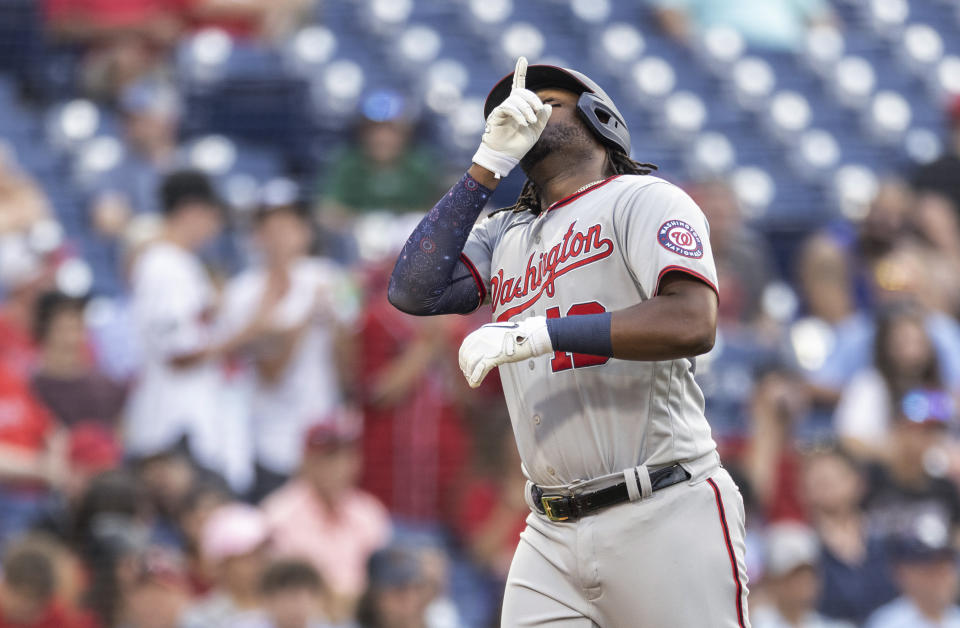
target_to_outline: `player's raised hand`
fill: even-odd
[[[459,353],[459,366],[472,389],[478,387],[493,368],[506,363],[515,362],[553,352],[545,317],[532,317],[516,323],[494,323],[484,325],[467,336],[461,345]]]
[[[505,177],[538,140],[552,112],[550,105],[543,104],[536,95],[525,87],[527,61],[525,57],[520,57],[516,64],[511,92],[507,99],[493,110],[488,117],[480,147],[473,158],[473,162],[491,171],[499,178]]]

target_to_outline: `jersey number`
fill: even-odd
[[[556,373],[574,368],[581,368],[602,365],[609,361],[610,357],[575,353],[567,353],[556,351],[551,362],[552,371]],[[606,312],[604,306],[594,300],[590,302],[574,304],[567,312],[566,316],[571,316],[602,313]],[[553,307],[546,310],[546,318],[561,318],[559,307]]]

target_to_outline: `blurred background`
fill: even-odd
[[[696,364],[715,438],[745,497],[753,626],[960,626],[956,548],[960,547],[960,423],[960,1],[942,0],[274,0],[0,0],[0,626],[138,628],[250,627],[480,628],[497,625],[502,586],[526,513],[518,458],[496,377],[469,393],[455,363],[459,341],[488,315],[417,320],[389,307],[384,288],[397,251],[421,215],[466,170],[483,130],[482,99],[518,56],[583,70],[605,87],[627,117],[637,160],[659,164],[661,176],[687,189],[708,216],[722,291],[717,346]],[[489,209],[512,204],[524,179],[518,171],[497,189]]]

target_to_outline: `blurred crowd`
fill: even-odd
[[[83,2],[50,0],[44,4],[47,32],[82,49],[83,90],[119,114],[127,159],[94,187],[85,209],[89,227],[114,258],[121,295],[95,294],[50,198],[10,154],[0,160],[0,627],[121,628],[453,628],[497,625],[499,596],[527,511],[524,482],[497,378],[470,392],[456,367],[461,338],[488,319],[486,314],[421,320],[401,314],[386,302],[386,283],[396,252],[417,220],[467,164],[443,163],[418,131],[418,121],[400,94],[373,92],[358,110],[353,136],[320,173],[266,181],[248,209],[232,208],[214,178],[182,164],[179,97],[169,79],[172,44],[195,29],[212,26],[268,46],[281,41],[315,3],[305,0]],[[708,217],[722,292],[717,346],[696,363],[716,441],[746,500],[752,620],[756,628],[960,626],[960,422],[960,103],[958,99],[943,113],[947,151],[934,163],[886,176],[857,221],[837,219],[814,231],[775,238],[749,223],[726,179],[685,180],[664,172],[694,197]],[[699,23],[723,18],[755,27],[758,17],[749,11],[724,18],[716,2],[657,2],[662,29],[681,40]],[[811,24],[832,19],[826,3],[748,2],[781,28],[780,44]],[[746,29],[760,46],[770,32]]]

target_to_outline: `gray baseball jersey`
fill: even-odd
[[[717,283],[705,216],[690,197],[675,185],[653,176],[619,175],[557,202],[537,217],[527,213],[501,212],[475,226],[462,254],[492,308],[494,321],[520,320],[530,316],[560,317],[619,310],[656,296],[662,277],[673,270],[691,274],[716,289]],[[653,467],[698,459],[716,450],[704,412],[704,398],[694,378],[695,361],[688,359],[654,362],[629,361],[603,357],[558,352],[527,361],[500,366],[499,370],[521,457],[528,477],[538,485],[553,486],[604,476],[643,464]]]

